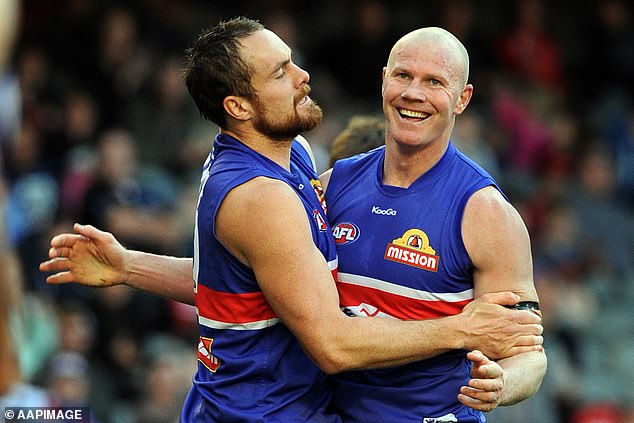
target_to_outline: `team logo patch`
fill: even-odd
[[[310,183],[317,196],[324,211],[327,215],[327,208],[324,191],[320,181],[317,179],[312,179],[311,178]]]
[[[197,355],[198,361],[202,363],[206,368],[215,373],[220,365],[220,360],[212,354],[211,346],[213,342],[213,339],[200,336],[199,341]]]
[[[319,231],[324,231],[327,229],[327,225],[325,220],[317,208],[313,212],[313,218],[316,224]]]
[[[333,227],[333,236],[336,244],[341,245],[351,243],[358,239],[360,234],[360,230],[356,225],[352,223],[345,222],[343,223],[339,223]]]
[[[430,246],[429,238],[425,232],[419,229],[409,229],[404,233],[402,237],[395,239],[390,243],[388,243],[384,256],[385,259],[408,265],[430,271],[436,272],[438,269],[439,258],[436,254],[435,250]]]

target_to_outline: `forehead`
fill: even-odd
[[[419,73],[431,74],[444,77],[451,80],[460,78],[463,66],[455,49],[447,43],[418,40],[414,40],[400,41],[395,47],[390,56],[388,63],[388,70],[399,69],[405,69],[414,73]]]
[[[241,40],[240,54],[243,61],[257,73],[264,71],[270,71],[282,61],[290,59],[291,51],[289,47],[273,32],[265,29],[254,33]]]

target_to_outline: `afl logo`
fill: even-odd
[[[351,223],[343,222],[338,224],[333,227],[333,236],[336,244],[341,245],[353,242],[359,238],[360,232],[359,228],[355,224]]]

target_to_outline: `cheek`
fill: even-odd
[[[382,88],[382,94],[384,101],[389,101],[399,96],[403,89],[400,85],[395,83],[392,81],[388,81],[383,83]]]

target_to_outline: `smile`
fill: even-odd
[[[398,108],[397,109],[398,113],[403,117],[407,118],[424,119],[425,119],[430,116],[428,113],[425,113],[406,109]]]

